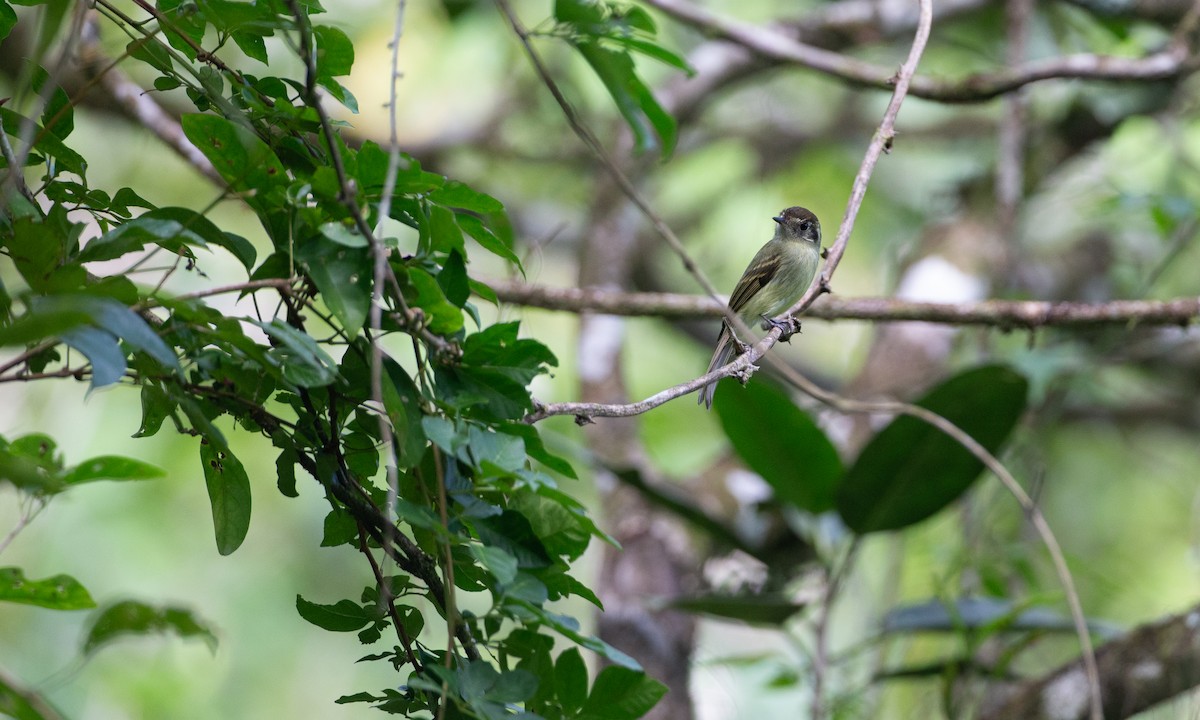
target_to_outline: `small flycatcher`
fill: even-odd
[[[772,219],[778,224],[773,238],[762,247],[754,257],[737,284],[729,300],[729,307],[749,328],[761,322],[764,326],[771,325],[775,316],[791,307],[807,290],[818,269],[821,247],[821,229],[817,217],[808,209],[796,206],[788,208]],[[708,368],[708,373],[727,364],[743,350],[727,320],[722,325],[715,351]],[[710,408],[717,383],[713,383],[699,390],[699,402]],[[791,331],[790,323],[785,332]]]

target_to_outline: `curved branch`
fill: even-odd
[[[1028,62],[1023,65],[990,73],[982,73],[955,80],[944,80],[926,76],[912,77],[909,93],[914,96],[943,103],[972,103],[986,101],[1032,83],[1059,78],[1136,81],[1168,79],[1189,73],[1197,69],[1197,59],[1182,38],[1178,37],[1163,50],[1137,59],[1091,54],[1079,54]],[[802,43],[786,36],[777,30],[721,17],[685,0],[643,0],[648,4],[705,33],[734,43],[769,61],[800,65],[841,79],[856,85],[890,90],[896,83],[895,73],[891,69]]]

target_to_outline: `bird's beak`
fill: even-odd
[[[780,224],[784,224],[784,220],[782,216],[776,216],[771,219]]]

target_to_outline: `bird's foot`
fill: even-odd
[[[755,372],[760,368],[753,364],[749,364],[730,376],[738,381],[742,386],[746,385]]]
[[[781,333],[779,340],[781,342],[790,342],[790,337],[794,334],[801,332],[801,322],[794,317],[788,316],[779,320],[762,315],[763,322],[761,326],[765,329],[779,329]]]

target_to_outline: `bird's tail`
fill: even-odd
[[[734,354],[735,345],[732,341],[732,337],[727,326],[723,325],[715,350],[706,373],[711,372],[729,363]],[[717,385],[716,381],[698,390],[698,404],[703,404],[707,410],[711,408]]]

